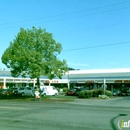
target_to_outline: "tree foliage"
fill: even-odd
[[[50,79],[57,77],[61,78],[62,76],[68,69],[67,65],[66,60],[59,60],[57,56],[62,51],[62,47],[61,44],[55,41],[52,34],[48,32],[44,29],[32,27],[32,29],[28,29],[26,30],[22,28],[21,27],[20,31],[12,42],[11,41],[9,47],[5,50],[1,58],[3,64],[4,63],[11,71],[11,75],[14,77],[22,76],[23,77],[30,76],[30,78],[39,78],[41,74],[42,75],[46,76]]]

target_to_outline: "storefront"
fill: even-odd
[[[75,86],[82,87],[84,87],[88,89],[95,89],[103,87],[104,83],[105,84],[107,89],[110,90],[123,88],[130,87],[130,69],[98,69],[96,70],[72,70],[68,72],[64,75],[63,74],[62,79],[54,78],[56,79],[49,80],[47,77],[43,76],[40,77],[40,82],[43,84],[48,85],[52,85],[56,87],[62,88],[66,87],[71,88]],[[20,77],[16,78],[12,77],[10,73],[10,71],[2,70],[0,72],[0,88],[6,88],[15,86],[19,87],[28,85],[29,86],[35,86],[36,82],[36,79],[30,79],[29,77],[25,78]]]

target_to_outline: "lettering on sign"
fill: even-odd
[[[122,83],[122,80],[115,80],[115,83]]]
[[[45,83],[50,83],[49,80],[46,80]]]
[[[115,83],[130,83],[130,80],[115,80]]]
[[[130,83],[130,80],[124,80],[124,83]]]
[[[58,83],[58,81],[54,80],[53,79],[52,83]]]
[[[86,81],[86,83],[94,83],[94,81],[93,80],[90,80]]]

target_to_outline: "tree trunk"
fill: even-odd
[[[37,78],[37,85],[40,90],[40,81],[38,76]]]

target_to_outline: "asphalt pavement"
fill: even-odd
[[[96,130],[116,130],[120,129],[125,130],[130,129],[130,127],[127,128],[121,127],[121,121],[124,120],[125,122],[130,120],[130,97],[122,97],[118,98],[114,98],[106,100],[98,99],[76,99],[75,101],[67,102],[53,102],[31,101],[15,101],[1,100],[0,103],[0,130]]]

